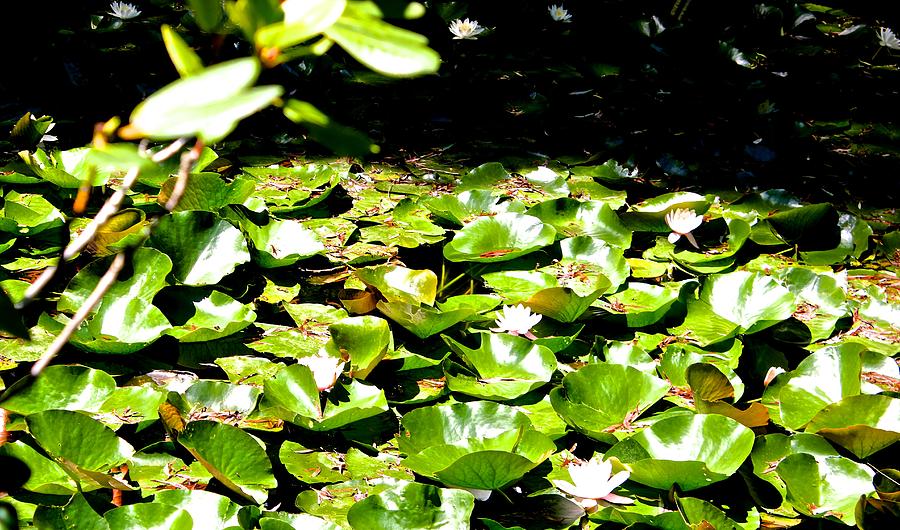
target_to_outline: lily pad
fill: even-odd
[[[303,365],[293,365],[283,369],[272,379],[265,381],[265,399],[260,408],[299,426],[316,431],[326,431],[339,428],[354,422],[375,416],[389,410],[383,391],[373,386],[354,380],[349,383],[340,383],[329,391],[323,404],[311,370]]]
[[[226,221],[209,212],[195,211],[183,211],[162,217],[147,244],[167,254],[172,258],[173,266],[172,274],[179,283],[190,285],[206,285],[218,283],[225,276],[233,272],[238,265],[249,262],[251,258],[245,238],[239,230]]]
[[[839,456],[816,457],[806,453],[788,455],[778,465],[778,471],[787,486],[787,498],[794,509],[803,514],[815,517],[833,517],[848,525],[856,525],[857,505],[862,497],[866,496],[875,491],[873,483],[874,471],[867,466]]]
[[[367,497],[350,508],[347,517],[352,528],[360,530],[378,530],[386,528],[411,528],[424,529],[464,528],[468,526],[475,500],[471,493],[456,489],[443,489],[413,482],[399,484],[392,488]]]
[[[561,198],[555,200],[542,202],[528,210],[528,214],[536,217],[557,229],[557,237],[589,236],[603,241],[613,246],[621,248],[628,248],[631,244],[631,233],[606,203],[595,201],[580,201],[568,198]]]
[[[277,487],[277,482],[272,472],[271,462],[259,442],[239,428],[224,424],[210,421],[195,421],[188,424],[185,430],[178,437],[178,442],[188,450],[211,473],[223,484],[236,493],[259,504],[263,503],[268,496],[267,490]]]
[[[418,305],[423,304],[429,306],[434,305],[438,280],[436,274],[429,269],[415,270],[396,265],[380,265],[371,267],[362,267],[355,271],[356,276],[364,283],[380,292],[388,302],[400,302]]]
[[[509,261],[554,243],[556,233],[555,229],[532,216],[514,213],[504,213],[491,217],[484,217],[477,219],[457,232],[453,239],[444,248],[444,255],[448,260],[456,262],[463,261],[486,262]]]
[[[399,438],[400,450],[408,455],[403,464],[422,475],[434,477],[448,485],[479,489],[500,489],[517,480],[544,460],[554,451],[554,444],[544,435],[533,430],[528,416],[512,408],[486,401],[420,408],[405,415],[401,421],[406,432]]]
[[[733,419],[718,415],[698,414],[675,416],[660,420],[647,428],[613,446],[606,454],[607,458],[616,457],[631,470],[630,480],[661,489],[668,489],[676,484],[686,491],[704,487],[727,478],[735,472],[751,452],[754,438],[753,432]]]
[[[511,399],[522,395],[547,383],[556,369],[556,358],[548,348],[533,343],[527,339],[507,334],[483,333],[481,337],[481,343],[478,349],[471,349],[445,335],[441,336],[447,344],[470,368],[471,372],[452,362],[445,362],[444,368],[448,386],[450,390],[485,399]]]
[[[218,291],[213,291],[208,294],[203,292],[185,293],[177,297],[179,301],[180,318],[176,319],[174,315],[170,316],[176,325],[165,332],[182,342],[200,342],[213,340],[233,334],[245,328],[254,322],[257,315],[249,305],[242,304],[229,296]],[[190,306],[194,307],[191,315]],[[187,321],[183,318],[189,315]]]
[[[566,375],[561,386],[550,392],[550,399],[554,409],[566,423],[593,438],[613,444],[617,439],[611,434],[619,430],[628,432],[641,414],[666,395],[670,385],[657,377],[642,372],[632,367],[615,364],[599,363],[588,365]]]
[[[34,379],[24,388],[20,388],[18,383],[14,392],[8,392],[0,404],[6,410],[19,414],[28,415],[47,410],[58,409],[92,412],[99,410],[103,403],[114,391],[116,387],[115,380],[105,372],[81,366],[48,366],[38,378]]]
[[[341,352],[346,352],[350,359],[353,376],[359,379],[365,379],[386,354],[388,350],[393,348],[393,337],[388,322],[381,318],[373,316],[360,316],[347,318],[333,324],[329,328],[331,335],[331,344]]]
[[[859,395],[847,397],[836,403],[827,406],[817,413],[806,427],[806,431],[816,433],[829,439],[848,449],[859,458],[864,458],[891,445],[900,439],[900,399],[882,395]]]
[[[110,530],[192,530],[194,522],[190,514],[186,511],[166,504],[154,503],[142,503],[114,508],[104,514],[104,518],[108,524]]]

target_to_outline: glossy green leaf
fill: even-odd
[[[202,61],[196,53],[171,26],[164,24],[161,28],[162,36],[170,59],[181,77],[187,77],[202,71],[203,67]]]
[[[522,395],[549,382],[556,369],[556,358],[548,348],[533,343],[527,339],[503,333],[485,333],[480,336],[481,344],[477,349],[471,349],[447,336],[442,337],[451,350],[456,353],[472,371],[461,370],[452,363],[445,364],[445,373],[450,390],[485,399],[511,399]]]
[[[351,423],[377,415],[388,410],[387,403],[382,390],[355,380],[348,384],[340,383],[329,391],[323,404],[314,378],[309,368],[303,365],[292,365],[283,369],[272,379],[265,381],[265,400],[260,408],[270,407],[273,413],[287,421],[311,430],[326,431],[342,427]]]
[[[250,255],[246,241],[242,233],[231,224],[211,213],[199,211],[186,211],[173,213],[161,219],[148,242],[149,245],[167,254],[172,260],[173,266],[172,273],[178,282],[188,285],[203,285],[214,284],[233,271],[239,265],[250,261]]]
[[[376,306],[383,314],[420,338],[424,339],[441,332],[475,315],[476,309],[468,307],[464,307],[454,310],[443,310],[401,302],[385,302],[379,301]]]
[[[210,530],[221,530],[239,525],[238,514],[240,506],[226,497],[211,492],[200,490],[185,490],[171,489],[155,493],[154,502],[175,507],[188,512],[195,523],[194,528],[199,524]]]
[[[78,412],[61,410],[49,410],[30,415],[25,420],[30,432],[45,451],[63,465],[72,476],[81,482],[119,489],[130,489],[128,485],[107,474],[111,469],[120,465],[135,451],[125,440],[116,436],[114,432],[99,422]]]
[[[207,144],[219,141],[230,133],[241,119],[267,106],[284,91],[280,86],[251,87],[259,74],[260,66],[256,58],[241,58],[214,65],[190,76],[171,83],[142,102],[132,112],[129,125],[122,132],[127,138],[147,137],[159,140],[172,139],[185,136],[200,136]]]
[[[874,473],[869,467],[839,456],[829,456],[818,458],[810,454],[803,453],[786,456],[778,465],[778,471],[787,486],[787,498],[793,508],[803,514],[818,517],[835,517],[845,524],[850,525],[856,524],[856,506],[860,498],[874,492],[873,478]]]
[[[648,284],[640,282],[629,282],[626,289],[609,296],[606,303],[602,303],[602,308],[614,315],[624,315],[625,324],[629,327],[642,327],[656,323],[665,316],[679,296],[679,291],[665,286]]]
[[[388,322],[382,318],[371,316],[360,316],[347,318],[333,324],[329,328],[334,346],[339,350],[348,354],[351,362],[351,370],[354,376],[360,379],[365,379],[393,345],[393,337]]]
[[[859,458],[864,458],[891,445],[900,439],[900,399],[882,395],[859,395],[846,397],[839,402],[826,406],[815,415],[806,427],[806,431],[816,433],[829,439],[848,449]]]
[[[39,377],[29,381],[26,387],[22,388],[17,384],[14,392],[7,392],[0,406],[11,412],[26,415],[53,409],[78,410],[92,412],[99,410],[103,402],[112,394],[116,387],[115,380],[105,372],[81,366],[58,366],[48,366]]]
[[[114,508],[104,514],[104,518],[108,524],[110,530],[191,530],[194,526],[194,522],[190,514],[186,511],[169,505],[157,503],[140,503]]]
[[[502,213],[492,217],[480,217],[460,230],[444,248],[444,257],[451,261],[465,261],[486,262],[507,261],[529,253],[553,243],[556,232],[554,228],[531,216],[514,213]]]
[[[433,306],[435,300],[438,280],[436,275],[431,269],[415,270],[396,265],[382,265],[370,267],[361,267],[355,271],[356,276],[367,285],[376,289],[389,302],[402,302],[410,304]]]
[[[281,7],[284,13],[284,22],[276,23],[259,29],[255,36],[255,41],[258,47],[266,47],[285,48],[299,44],[324,31],[334,24],[344,11],[347,4],[346,0],[288,0],[283,2]]]
[[[603,241],[618,248],[628,248],[631,244],[631,232],[606,203],[595,201],[582,201],[566,198],[561,198],[555,200],[542,202],[529,209],[527,213],[554,227],[558,238],[582,236],[586,235]]]
[[[340,17],[336,23],[325,30],[325,35],[337,43],[356,59],[371,69],[386,75],[404,77],[434,73],[439,68],[440,58],[436,52],[427,47],[427,40],[420,35],[391,25],[376,18],[348,10]]]
[[[23,489],[37,493],[56,495],[69,495],[76,492],[78,487],[77,482],[52,460],[44,456],[33,447],[21,440],[9,442],[0,447],[0,455],[14,458],[24,463],[28,467],[30,474],[27,481],[22,485]],[[85,489],[89,490],[93,488],[86,484]]]
[[[277,487],[277,482],[272,472],[271,464],[263,448],[254,438],[240,429],[230,425],[208,421],[195,421],[188,424],[183,433],[178,436],[178,442],[188,450],[214,476],[227,487],[242,496],[257,503],[263,503],[268,496],[267,490]]]
[[[724,416],[699,414],[675,416],[658,421],[649,427],[616,444],[606,453],[606,457],[616,457],[631,470],[630,480],[661,489],[667,489],[676,484],[686,491],[700,488],[725,479],[735,472],[750,453],[753,445],[754,436],[751,430],[732,419]]]
[[[367,497],[351,507],[347,515],[350,526],[356,530],[375,530],[389,528],[439,529],[468,527],[475,500],[472,494],[458,489],[443,489],[428,485],[409,482]]]
[[[628,431],[641,414],[666,395],[670,385],[663,380],[630,367],[616,364],[599,363],[587,365],[566,375],[561,386],[550,392],[550,399],[554,409],[566,423],[593,438],[609,442],[616,441],[611,434],[618,430]]]
[[[181,342],[200,342],[213,340],[233,334],[245,328],[255,321],[256,315],[250,305],[242,304],[229,296],[218,291],[213,291],[208,294],[204,293],[189,293],[180,299],[181,303],[179,310],[190,315],[187,320],[171,318],[176,325],[164,333],[176,338]]]
[[[218,173],[210,172],[200,172],[191,175],[177,205],[173,211],[198,210],[216,212],[225,206],[232,204],[243,204],[254,192],[254,182],[248,178],[238,178],[229,183],[225,182]],[[171,177],[163,182],[157,200],[162,207],[169,201],[178,181],[178,177]]]
[[[764,405],[771,399],[777,399],[779,416],[773,416],[777,422],[791,429],[798,429],[804,426],[821,410],[830,404],[839,402],[846,397],[858,395],[861,387],[860,378],[861,364],[859,347],[852,345],[842,345],[823,348],[814,352],[800,362],[796,369],[786,374],[782,384],[768,388],[763,397]]]
[[[473,189],[454,194],[447,194],[429,198],[424,201],[425,206],[435,214],[445,219],[452,221],[461,226],[466,225],[480,216],[485,216],[508,212],[515,213],[524,213],[526,208],[523,203],[513,200],[504,200],[500,197],[495,196],[490,190]]]
[[[95,511],[81,493],[77,493],[63,506],[40,506],[34,516],[35,527],[50,530],[72,530],[76,529],[93,530],[111,530],[108,522]]]

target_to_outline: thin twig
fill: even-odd
[[[114,215],[118,212],[125,197],[140,175],[140,170],[137,166],[126,173],[121,185],[117,190],[103,205],[96,215],[82,232],[65,247],[60,259],[64,261],[71,260],[92,242],[100,228]],[[46,268],[38,278],[28,288],[22,298],[16,305],[16,309],[22,309],[37,298],[58,270],[58,266],[51,266]],[[180,138],[151,156],[149,160],[159,163],[169,158],[178,152],[187,142],[187,138]]]
[[[119,253],[114,258],[108,269],[100,279],[92,292],[42,356],[32,367],[31,372],[32,376],[38,376],[49,363],[59,352],[95,307],[116,280],[126,261],[125,253]]]
[[[164,207],[169,212],[173,211],[177,206],[188,184],[190,172],[195,162],[198,160],[203,148],[203,143],[198,140],[192,149],[182,154],[177,179],[173,187],[171,194]]]

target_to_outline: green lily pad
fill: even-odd
[[[42,505],[35,512],[33,520],[35,527],[50,530],[65,530],[69,528],[76,528],[90,530],[110,530],[109,523],[95,511],[81,493],[77,493],[63,506],[50,506]]]
[[[553,227],[532,216],[515,213],[504,213],[491,217],[481,217],[459,230],[450,242],[444,246],[444,255],[448,260],[456,262],[463,261],[486,262],[508,261],[554,243],[556,231]]]
[[[473,189],[454,194],[446,194],[429,198],[422,203],[437,216],[454,222],[460,226],[466,225],[480,216],[489,216],[507,212],[516,213],[524,213],[527,207],[521,202],[514,200],[504,200],[487,190],[479,189]]]
[[[142,503],[114,508],[103,515],[109,526],[109,530],[191,530],[195,524],[189,512],[170,505],[157,503]]]
[[[99,228],[92,242],[88,245],[87,249],[99,257],[115,253],[122,249],[130,244],[137,245],[143,237],[143,232],[147,225],[144,212],[138,209],[130,208],[121,210],[115,214],[103,225]]]
[[[238,178],[229,183],[225,182],[217,172],[198,172],[191,175],[174,211],[198,210],[212,212],[216,212],[227,205],[242,204],[254,194],[254,181],[248,178]],[[178,180],[178,177],[172,177],[162,183],[157,200],[160,205],[165,205],[169,200]]]
[[[864,458],[891,445],[900,439],[900,399],[882,395],[859,395],[846,397],[839,402],[826,406],[815,415],[806,427],[806,431],[816,433],[829,439],[848,449],[859,458]]]
[[[624,250],[609,245],[602,241],[586,236],[563,239],[560,244],[562,259],[559,260],[558,265],[562,270],[570,275],[588,271],[593,272],[597,267],[602,275],[607,278],[610,283],[605,292],[608,293],[613,292],[626,281],[630,273],[630,268],[628,262],[623,256]],[[568,284],[557,273],[557,277],[564,286],[575,287]],[[580,270],[584,264],[589,264],[587,271]],[[541,270],[549,270],[547,267]]]
[[[838,217],[837,225],[840,231],[840,240],[836,247],[830,250],[819,251],[815,250],[801,251],[800,256],[804,262],[814,265],[827,265],[840,262],[850,256],[858,258],[869,248],[869,239],[873,232],[871,227],[866,222],[851,214],[843,213]]]
[[[786,484],[787,492],[787,499],[795,510],[807,516],[837,518],[846,525],[856,525],[857,505],[861,498],[875,491],[873,483],[874,471],[867,466],[839,456],[817,457],[811,454],[801,453],[787,456],[778,465],[778,472]]]
[[[113,431],[99,422],[78,412],[62,410],[48,410],[27,416],[26,423],[32,435],[45,451],[64,467],[71,476],[80,482],[118,489],[127,490],[131,487],[107,473],[112,469],[122,464],[133,454],[134,450],[125,440],[117,437]]]
[[[195,522],[200,522],[206,528],[213,530],[223,530],[230,527],[239,526],[238,514],[240,506],[226,497],[205,490],[183,490],[173,489],[155,493],[154,502],[179,508],[189,513]]]
[[[260,504],[264,502],[268,496],[267,490],[277,487],[277,482],[272,472],[271,462],[259,442],[239,428],[230,425],[209,421],[195,421],[188,424],[184,431],[178,437],[178,442],[188,450],[211,473],[223,484],[231,490],[248,499]]]
[[[562,198],[543,202],[529,209],[527,213],[556,228],[558,238],[581,236],[589,236],[603,241],[615,247],[626,249],[631,246],[631,232],[606,203],[595,201],[580,201],[568,198]]]
[[[684,322],[681,326],[670,329],[671,333],[679,335],[689,334],[690,338],[704,345],[729,338],[737,333],[754,333],[762,330],[790,317],[796,308],[796,301],[793,294],[770,277],[745,271],[737,271],[732,273],[708,277],[700,290],[699,299],[689,299],[687,304],[688,312]]]
[[[70,366],[54,365],[46,368],[38,378],[34,379],[24,388],[20,388],[18,383],[14,392],[8,392],[0,404],[6,410],[19,414],[28,415],[47,410],[58,409],[92,412],[98,411],[104,402],[114,391],[116,387],[115,380],[105,372],[81,366]]]
[[[536,312],[550,317],[561,322],[572,323],[586,312],[594,301],[600,296],[602,289],[597,290],[584,296],[580,296],[571,289],[566,287],[555,287],[539,291],[526,300],[524,304]]]
[[[351,527],[358,530],[378,530],[386,528],[411,528],[424,529],[464,528],[468,526],[475,502],[471,493],[456,489],[443,489],[413,482],[399,484],[392,488],[367,497],[351,507],[347,515]]]
[[[207,294],[203,292],[179,292],[176,296],[179,300],[178,309],[181,315],[169,315],[174,325],[171,329],[166,330],[165,334],[172,336],[182,342],[201,342],[213,340],[233,334],[245,328],[254,322],[257,316],[249,304],[242,304],[229,296],[218,291],[213,291]]]
[[[544,435],[534,430],[527,416],[513,408],[486,401],[420,408],[407,413],[401,420],[405,432],[399,438],[400,450],[408,455],[403,464],[424,476],[432,476],[449,485],[479,489],[500,489],[517,480],[544,460],[554,451],[554,444]]]
[[[227,375],[230,382],[262,387],[265,380],[274,376],[278,371],[284,367],[284,364],[274,362],[262,357],[240,356],[233,356],[229,357],[218,357],[215,362]]]
[[[786,486],[784,480],[780,477],[777,467],[779,462],[791,454],[810,454],[818,458],[829,456],[839,456],[834,447],[824,438],[817,435],[802,433],[795,433],[790,436],[782,434],[771,434],[758,437],[755,441],[751,456],[754,474],[758,477],[773,485],[781,495],[783,500],[786,496]]]
[[[859,395],[861,388],[860,375],[861,369],[860,346],[849,344],[825,347],[814,352],[799,363],[796,369],[779,377],[779,384],[769,386],[763,396],[763,403],[769,407],[774,421],[790,429],[796,430],[802,428],[822,409],[847,397]]]
[[[375,416],[389,410],[383,391],[373,386],[354,380],[349,383],[339,383],[329,391],[323,404],[314,378],[309,368],[303,365],[292,365],[283,369],[272,379],[265,381],[265,397],[261,409],[270,410],[273,414],[299,426],[316,431],[326,431],[336,429],[357,421]]]
[[[445,342],[470,368],[471,372],[452,362],[445,361],[444,368],[448,386],[450,390],[481,398],[503,400],[516,398],[547,383],[556,369],[556,358],[548,348],[533,343],[527,339],[507,334],[491,333],[482,333],[479,349],[471,349],[445,335],[441,337]]]
[[[550,399],[554,409],[567,424],[595,439],[612,443],[616,440],[612,433],[618,430],[629,431],[642,413],[667,394],[670,385],[663,380],[630,367],[616,364],[599,363],[587,365],[564,376],[561,386],[550,392]]]
[[[125,424],[138,424],[144,422],[152,422],[159,418],[158,411],[159,406],[165,401],[166,395],[162,392],[152,388],[136,386],[119,387],[106,399],[98,411],[93,417],[110,427],[115,428]]]
[[[278,220],[270,218],[257,224],[255,220],[241,215],[239,221],[241,229],[247,236],[252,245],[254,261],[262,268],[273,268],[291,265],[302,259],[306,259],[324,252],[326,247],[318,238],[315,232],[303,226],[299,221],[291,220]]]
[[[298,443],[286,440],[279,450],[279,460],[285,466],[286,470],[306,484],[324,484],[341,482],[349,479],[346,469],[346,463],[343,454],[330,451],[320,451],[306,448]]]
[[[130,271],[123,271],[117,281],[107,291],[93,315],[76,333],[72,341],[75,345],[87,350],[107,353],[131,353],[155,341],[171,325],[159,308],[152,304],[153,299],[166,284],[165,278],[173,265],[169,257],[154,249],[142,248],[135,251],[132,257]],[[60,297],[57,307],[60,311],[75,312],[83,305],[109,266],[112,258],[102,258],[91,263],[76,274]]]
[[[347,318],[333,324],[329,328],[331,335],[331,342],[337,350],[348,353],[350,359],[353,376],[364,380],[386,354],[388,350],[393,349],[393,337],[388,322],[381,318],[367,315]]]
[[[8,229],[3,230],[19,235],[32,236],[64,225],[65,219],[61,212],[41,195],[33,194],[21,194],[15,191],[9,191],[4,196],[3,207],[0,211],[0,218],[10,221]]]
[[[342,172],[331,165],[314,163],[290,167],[244,167],[241,171],[257,180],[255,196],[263,198],[273,213],[280,214],[290,213],[300,209],[313,206],[325,199],[340,180]],[[330,219],[322,219],[318,221],[330,221]]]
[[[704,487],[727,478],[735,472],[750,453],[753,445],[754,436],[751,430],[732,419],[724,416],[699,414],[675,416],[660,420],[649,427],[615,445],[606,453],[606,457],[616,457],[631,470],[630,480],[661,489],[668,489],[676,484],[686,491]]]
[[[36,449],[22,441],[23,440],[13,441],[0,446],[0,455],[14,458],[26,464],[30,472],[28,479],[22,486],[23,489],[37,493],[56,495],[70,495],[78,491],[79,484],[55,462],[39,453]],[[90,484],[83,484],[86,490],[96,489]]]
[[[613,315],[624,315],[625,324],[629,327],[644,327],[655,323],[664,317],[678,298],[680,291],[666,286],[649,284],[638,282],[629,282],[626,289],[611,295],[607,298],[607,302],[601,303],[601,307]]]
[[[188,409],[182,412],[191,419],[214,419],[221,417],[233,418],[235,416],[241,417],[249,415],[255,408],[261,392],[258,388],[244,384],[234,384],[212,380],[197,380],[184,393],[184,402]]]
[[[388,302],[401,302],[409,304],[433,306],[435,301],[438,280],[436,274],[429,269],[415,270],[396,265],[381,265],[370,267],[360,267],[355,272],[356,276],[365,284],[378,290]]]
[[[165,253],[172,258],[173,266],[172,274],[179,283],[190,285],[208,285],[217,283],[224,277],[233,272],[238,265],[249,262],[251,258],[245,238],[239,230],[226,221],[209,212],[195,211],[183,211],[162,217],[147,244]]]
[[[383,314],[420,338],[426,338],[441,332],[467,319],[476,314],[476,309],[469,307],[464,307],[454,310],[444,310],[401,302],[387,302],[379,301],[376,306]]]

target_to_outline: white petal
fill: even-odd
[[[675,232],[671,232],[668,237],[668,241],[673,244],[679,240],[681,236],[681,235]]]

